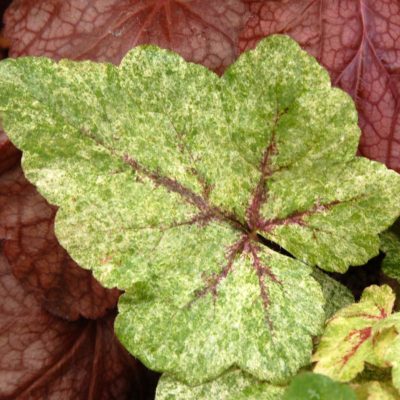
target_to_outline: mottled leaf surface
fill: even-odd
[[[284,392],[284,387],[276,386],[257,380],[253,377],[238,370],[232,370],[213,380],[197,386],[189,386],[181,382],[166,374],[162,376],[157,387],[156,400],[207,400],[211,399],[226,400],[281,400]]]
[[[335,0],[327,2],[322,0],[277,1],[273,0],[243,0],[250,10],[251,15],[240,37],[240,47],[241,51],[254,46],[257,41],[268,35],[278,33],[288,34],[297,41],[324,66],[329,70],[333,84],[343,89],[351,95],[356,102],[360,118],[359,122],[363,133],[360,144],[361,153],[369,158],[381,161],[391,168],[400,170],[400,139],[399,100],[400,80],[398,72],[398,61],[400,53],[400,3],[390,0],[366,0],[362,1],[344,0]]]
[[[247,6],[240,0],[196,0],[192,1],[170,0],[98,0],[87,2],[76,0],[25,0],[12,2],[5,16],[5,29],[4,34],[10,42],[10,57],[26,55],[46,56],[56,59],[64,58],[106,61],[118,64],[129,50],[139,44],[155,44],[164,48],[172,49],[187,59],[204,65],[213,70],[221,72],[239,55],[237,45],[239,32],[248,17]]]
[[[317,362],[314,371],[329,376],[333,379],[341,381],[349,381],[354,378],[357,374],[363,370],[365,361],[374,364],[380,364],[380,358],[377,358],[374,352],[373,330],[375,326],[379,326],[380,321],[386,322],[385,319],[391,314],[395,298],[393,293],[389,286],[384,285],[380,287],[376,286],[369,286],[363,293],[359,303],[353,304],[337,312],[328,323],[323,335],[318,346],[317,350],[312,359]]]
[[[328,75],[290,39],[277,36],[264,41],[256,51],[247,53],[220,79],[202,67],[187,63],[175,54],[150,46],[133,50],[118,68],[108,64],[63,61],[58,64],[45,58],[9,60],[2,64],[0,77],[3,90],[0,102],[4,126],[18,146],[24,150],[24,167],[27,175],[51,203],[61,206],[56,219],[56,234],[63,245],[79,264],[92,269],[103,284],[128,290],[121,303],[117,331],[127,348],[154,369],[176,373],[181,379],[194,383],[215,377],[234,364],[262,379],[281,381],[309,362],[311,347],[310,336],[318,332],[323,319],[322,294],[304,262],[330,270],[344,271],[351,264],[361,264],[379,250],[378,233],[392,223],[400,211],[394,195],[400,187],[398,175],[379,164],[354,156],[358,140],[355,109],[347,95],[330,87]],[[274,252],[270,239],[299,258],[301,262]]]
[[[399,235],[396,231],[388,230],[380,235],[381,241],[381,250],[385,253],[385,257],[382,263],[382,271],[388,276],[400,282],[400,240]]]
[[[2,300],[0,307],[0,398],[22,400],[64,399],[85,400],[89,399],[112,400],[131,400],[142,399],[142,380],[144,375],[139,364],[124,350],[115,337],[113,331],[114,312],[96,321],[83,319],[73,322],[68,322],[45,311],[32,293],[27,290],[13,275],[5,258],[0,255],[0,292]]]
[[[3,241],[3,251],[12,268],[13,273],[27,289],[34,292],[37,298],[46,309],[53,314],[69,320],[75,320],[82,316],[89,318],[96,318],[105,314],[107,310],[115,307],[119,295],[118,291],[105,289],[93,278],[91,273],[78,267],[58,243],[54,233],[54,219],[56,208],[49,205],[46,201],[25,178],[20,167],[16,165],[20,155],[3,132],[0,136],[1,155],[0,162],[0,236]]]
[[[292,380],[289,386],[286,390],[282,399],[285,400],[330,400],[334,399],[337,400],[356,400],[356,396],[353,390],[349,386],[334,381],[328,377],[323,375],[309,372],[305,373],[301,373]]]
[[[325,301],[324,307],[326,319],[327,320],[333,316],[336,312],[342,308],[354,303],[354,297],[350,290],[339,282],[317,268],[315,268],[312,275],[316,281],[320,284],[323,294]]]

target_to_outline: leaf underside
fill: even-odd
[[[255,51],[244,54],[220,79],[202,67],[184,62],[179,56],[154,47],[140,47],[129,53],[118,69],[112,65],[30,58],[4,61],[0,69],[0,111],[5,129],[24,154],[23,164],[26,175],[50,202],[60,207],[56,217],[56,236],[78,264],[90,268],[104,285],[127,290],[121,300],[116,329],[123,344],[153,369],[171,372],[183,380],[194,384],[213,378],[235,364],[258,378],[281,382],[309,362],[312,347],[311,336],[317,334],[324,319],[322,289],[311,276],[313,264],[330,271],[345,271],[349,266],[362,264],[379,251],[378,233],[392,223],[400,211],[394,196],[400,188],[399,176],[380,165],[355,156],[359,133],[355,110],[350,99],[341,90],[331,89],[327,74],[290,39],[278,36],[266,39]],[[275,252],[280,245],[298,260]]]

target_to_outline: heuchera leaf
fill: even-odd
[[[355,384],[351,385],[355,392],[358,400],[399,400],[399,394],[389,383],[385,382],[372,381],[359,384]]]
[[[354,391],[348,386],[334,381],[326,376],[309,372],[305,372],[300,374],[293,379],[282,398],[284,400],[333,400],[331,399],[340,400],[357,400]]]
[[[83,319],[75,322],[67,322],[44,311],[34,295],[25,289],[13,275],[5,258],[0,255],[0,293],[2,300],[0,307],[0,399],[28,399],[32,400],[55,399],[64,399],[85,400],[89,399],[110,400],[130,400],[141,399],[143,373],[139,364],[124,350],[115,337],[113,331],[113,322],[115,313],[110,313],[103,318],[95,321]]]
[[[271,34],[281,33],[288,34],[297,41],[324,66],[329,70],[333,84],[343,89],[351,95],[356,102],[363,134],[361,138],[360,149],[362,154],[369,158],[381,161],[391,168],[400,170],[400,141],[399,98],[400,78],[398,72],[398,60],[400,53],[400,27],[398,19],[400,8],[398,3],[391,0],[367,0],[358,2],[350,0],[334,0],[329,2],[309,0],[280,0],[242,0],[249,6],[252,16],[248,21],[240,36],[240,51],[253,47],[262,38]]]
[[[363,293],[359,303],[353,304],[337,312],[334,316],[328,323],[317,349],[312,359],[317,362],[314,371],[331,377],[333,379],[341,381],[349,381],[354,378],[357,374],[363,370],[365,361],[374,364],[380,364],[380,358],[374,354],[373,332],[374,326],[379,326],[379,322],[387,318],[391,314],[395,298],[394,294],[389,286],[384,285],[380,287],[376,286],[369,286]]]
[[[385,253],[385,257],[382,263],[382,271],[388,276],[400,282],[400,239],[398,233],[392,230],[388,230],[380,235],[381,241],[381,250]]]
[[[11,46],[9,54],[13,57],[24,55],[47,56],[54,59],[69,58],[77,60],[86,59],[111,62],[118,64],[126,53],[133,47],[140,44],[153,44],[176,51],[187,59],[204,65],[213,70],[221,72],[238,56],[237,42],[238,35],[248,16],[246,5],[240,0],[194,0],[190,1],[168,0],[113,0],[109,1],[99,0],[84,2],[77,0],[25,0],[13,2],[4,17],[5,27],[4,35],[10,40]]]
[[[52,204],[60,205],[56,223],[57,237],[79,264],[93,269],[103,284],[127,290],[120,304],[117,332],[126,347],[153,369],[171,372],[186,382],[197,383],[217,376],[234,364],[262,379],[278,382],[293,374],[301,366],[308,363],[311,350],[310,336],[317,333],[323,320],[322,293],[305,262],[330,270],[345,271],[350,264],[361,264],[379,250],[378,234],[400,214],[395,195],[400,187],[399,176],[382,165],[354,156],[359,136],[353,104],[343,92],[331,88],[327,74],[289,38],[271,37],[232,66],[222,79],[199,66],[186,63],[177,55],[152,47],[137,48],[126,57],[119,69],[111,65],[63,61],[58,64],[44,58],[11,60],[2,63],[0,108],[5,128],[24,153],[24,167],[27,175]],[[284,247],[303,262],[276,253],[272,241]]]
[[[244,373],[239,370],[231,370],[216,379],[197,386],[189,386],[175,379],[171,375],[164,374],[161,378],[157,387],[156,400],[207,400],[211,399],[226,400],[281,400],[284,392],[284,387],[275,386],[267,383],[259,381],[250,375]]]
[[[104,315],[110,309],[115,307],[119,294],[118,290],[111,290],[102,288],[89,272],[77,266],[62,247],[58,243],[54,234],[54,217],[57,209],[50,205],[37,192],[33,185],[26,180],[19,165],[15,165],[20,155],[4,133],[0,133],[0,140],[2,144],[0,167],[0,236],[3,240],[3,251],[11,265],[14,274],[29,290],[33,290],[36,296],[46,309],[53,314],[69,320],[75,320],[82,316],[89,318],[96,318]]]

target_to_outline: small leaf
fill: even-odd
[[[356,400],[355,394],[349,386],[336,382],[326,376],[309,372],[301,373],[292,380],[282,399],[285,400],[329,400],[333,399],[338,400]]]
[[[344,271],[351,265],[361,264],[377,253],[379,246],[378,236],[400,213],[396,195],[400,189],[400,176],[381,165],[355,156],[359,134],[355,109],[349,97],[339,90],[331,89],[327,73],[286,36],[269,37],[254,51],[244,54],[221,79],[201,66],[187,63],[175,54],[148,45],[130,52],[118,68],[107,64],[28,58],[4,61],[0,67],[0,112],[5,128],[24,153],[23,165],[27,175],[49,202],[60,207],[56,217],[56,236],[78,264],[93,270],[103,285],[125,289],[116,328],[123,344],[152,368],[168,372],[191,384],[213,379],[234,365],[261,379],[281,383],[310,361],[312,336],[319,332],[324,316],[321,288],[310,275],[315,264],[327,270]],[[280,245],[299,260],[276,253]]]
[[[280,400],[284,392],[284,388],[259,381],[250,375],[244,373],[239,370],[231,370],[216,379],[198,386],[189,386],[176,380],[172,377],[166,374],[161,377],[157,389],[156,400],[207,400],[211,399],[226,400]]]
[[[339,311],[332,317],[327,326],[319,344],[317,351],[313,356],[313,360],[317,362],[314,370],[315,372],[324,374],[336,380],[343,381],[348,381],[354,378],[357,374],[363,370],[365,361],[376,362],[374,358],[372,337],[373,333],[373,327],[388,316],[392,310],[395,297],[389,286],[369,286],[363,293],[359,303],[353,304]]]

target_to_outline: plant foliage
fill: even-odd
[[[360,265],[379,252],[379,233],[388,227],[400,214],[396,198],[400,185],[400,176],[377,163],[355,156],[359,135],[356,112],[350,98],[338,89],[331,89],[328,74],[289,38],[276,35],[265,40],[253,51],[246,53],[220,78],[202,67],[188,63],[173,53],[150,46],[135,49],[124,58],[120,67],[89,62],[53,61],[41,57],[4,61],[0,67],[0,112],[5,129],[24,154],[23,165],[27,176],[50,202],[60,207],[56,219],[56,233],[63,246],[80,265],[91,269],[104,285],[126,290],[120,301],[116,331],[125,348],[155,370],[167,372],[189,384],[201,384],[236,366],[258,379],[277,384],[286,382],[303,366],[310,364],[312,337],[320,333],[325,317],[336,310],[325,307],[324,290],[315,278],[315,265],[328,271],[345,272],[350,265]],[[383,360],[397,367],[384,353]]]

